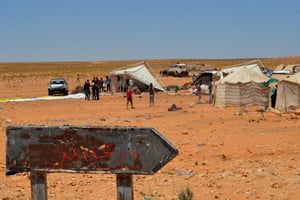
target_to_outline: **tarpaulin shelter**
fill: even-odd
[[[223,75],[227,75],[236,71],[240,69],[241,68],[245,67],[246,68],[251,69],[260,73],[265,73],[267,72],[267,68],[264,65],[260,60],[252,60],[252,61],[241,63],[229,66],[224,67],[221,71]]]
[[[281,72],[287,71],[291,73],[295,73],[300,72],[300,65],[298,64],[281,64],[279,65],[272,71],[277,72],[275,71],[279,72],[283,71]]]
[[[260,67],[256,64],[252,64],[250,65],[246,65],[235,67],[225,68],[221,70],[223,73],[228,74],[232,73],[240,69],[241,68],[247,68],[260,73],[261,72],[262,72]]]
[[[277,66],[272,72],[271,76],[276,79],[281,80],[285,79],[289,77],[295,73],[300,72],[300,66],[296,64],[281,64]]]
[[[237,70],[224,78],[216,82],[214,86],[214,103],[216,107],[237,106],[254,106],[256,105],[267,106],[269,102],[269,88],[262,85],[262,83],[266,82],[269,78],[261,72],[254,71],[246,67],[242,67]]]
[[[147,62],[141,62],[143,63],[138,63],[130,66],[110,72],[111,84],[111,88],[112,92],[124,92],[129,85],[129,82],[130,78],[133,82],[133,86],[138,88],[139,90],[143,92],[148,90],[148,86],[152,83],[154,88],[155,89],[159,91],[165,91],[165,90],[159,82],[154,78],[153,74],[150,73],[151,67]]]
[[[276,109],[282,112],[289,112],[294,110],[298,108],[300,108],[300,72],[299,72],[295,74],[278,82],[277,91],[277,96],[276,100],[275,109]]]

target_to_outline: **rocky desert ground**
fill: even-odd
[[[300,116],[293,113],[282,114],[266,111],[263,116],[255,107],[241,109],[235,107],[217,108],[207,103],[208,97],[204,95],[200,104],[196,104],[197,98],[187,90],[181,90],[177,92],[155,93],[155,106],[150,108],[148,94],[144,93],[133,96],[134,109],[126,109],[124,94],[119,93],[111,94],[102,94],[99,101],[86,101],[82,99],[48,100],[19,102],[8,101],[0,102],[0,200],[22,200],[31,199],[30,184],[30,173],[22,173],[6,177],[6,127],[12,125],[28,126],[26,125],[51,126],[71,125],[78,126],[111,126],[152,127],[156,129],[178,149],[179,154],[156,173],[152,175],[133,175],[134,199],[176,200],[180,192],[188,188],[193,192],[193,199],[197,200],[216,199],[233,200],[250,199],[273,200],[295,200],[300,199]],[[93,199],[112,200],[117,199],[116,186],[116,176],[112,174],[47,173],[47,181],[48,199],[77,200]],[[16,97],[25,98],[43,96],[47,95],[47,83],[50,77],[57,74],[51,71],[47,76],[31,75],[26,76],[25,72],[13,72],[23,74],[21,78],[10,78],[9,73],[2,72],[2,79],[0,83],[0,94],[2,99]],[[182,85],[191,81],[190,77],[185,78],[159,77],[165,85]],[[75,87],[75,75],[67,77],[71,89]],[[183,109],[170,112],[168,108],[173,103]]]

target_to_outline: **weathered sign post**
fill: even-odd
[[[86,127],[64,126],[8,126],[6,132],[6,174],[10,175],[21,172],[30,172],[31,186],[31,195],[33,200],[47,200],[47,183],[46,172],[97,173],[116,174],[117,180],[117,200],[133,200],[133,187],[132,174],[152,174],[156,172],[178,154],[178,150],[162,136],[159,132],[152,128],[114,127]]]

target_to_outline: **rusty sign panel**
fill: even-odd
[[[61,126],[8,126],[6,132],[6,161],[7,175],[27,171],[66,172],[106,173],[123,174],[153,174],[178,154],[178,150],[163,137],[159,132],[152,128],[114,127],[83,127]]]

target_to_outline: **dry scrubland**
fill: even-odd
[[[36,77],[47,78],[50,77],[64,75],[67,77],[76,77],[76,74],[79,73],[83,75],[90,75],[92,72],[96,75],[105,75],[114,69],[140,62],[145,60],[130,60],[126,61],[110,61],[88,62],[46,62],[38,63],[40,62],[30,63],[0,63],[0,67],[1,77],[5,79],[17,78]],[[238,59],[182,59],[150,60],[146,60],[152,67],[156,73],[170,65],[180,62],[188,64],[209,64],[219,69],[223,67],[259,59],[268,68],[273,69],[280,64],[300,64],[300,56],[298,57],[271,58],[260,58]]]
[[[102,95],[100,101],[84,101],[83,99],[0,103],[0,200],[30,199],[30,181],[28,172],[7,177],[5,175],[5,130],[8,125],[35,125],[122,126],[153,127],[159,131],[173,144],[179,149],[179,155],[153,175],[134,175],[134,199],[175,200],[179,192],[188,187],[193,191],[195,200],[208,199],[227,199],[298,200],[300,195],[300,116],[292,114],[275,114],[271,112],[265,112],[264,117],[254,108],[250,107],[243,110],[236,108],[215,108],[206,103],[206,95],[202,100],[202,104],[195,104],[197,98],[184,89],[176,93],[156,93],[155,98],[155,107],[149,108],[148,94],[134,95],[135,109],[126,109],[124,97],[120,94],[108,95]],[[94,76],[105,76],[113,69],[118,68],[135,63],[140,61],[104,61],[100,62],[68,62],[46,63],[0,63],[0,98],[47,96],[47,83],[51,77],[64,77],[68,80],[71,91],[76,85],[76,75],[80,74],[81,82]],[[75,199],[102,199],[107,200],[116,199],[116,179],[114,175],[54,173],[47,176],[48,186],[48,199],[62,199],[66,200]],[[252,60],[254,59],[224,60],[179,60],[147,60],[157,75],[161,69],[180,61],[189,64],[201,63],[210,64],[218,68]],[[283,63],[288,64],[300,63],[300,57],[290,57],[286,58],[272,58],[260,59],[267,68],[273,69],[278,65]],[[182,85],[190,80],[190,78],[161,77],[161,81],[166,85],[171,84]],[[167,108],[173,103],[183,108],[178,111],[168,112]]]
[[[144,60],[136,60],[132,61],[128,60],[129,61],[110,61],[88,62],[45,62],[41,63],[37,62],[33,63],[0,63],[0,87],[11,89],[5,93],[1,92],[1,97],[21,97],[43,95],[47,95],[47,92],[39,93],[43,88],[47,87],[50,78],[55,77],[63,77],[67,79],[69,83],[70,89],[74,89],[76,86],[76,78],[77,74],[80,74],[81,80],[90,79],[95,76],[102,77],[109,74],[111,70],[116,69],[143,61]],[[208,64],[220,69],[224,67],[254,60],[258,58],[250,58],[248,59],[186,59],[152,60],[147,60],[153,69],[154,73],[159,74],[160,70],[164,69],[178,62],[189,64]],[[300,56],[295,57],[277,58],[266,58],[258,59],[268,68],[273,69],[280,64],[300,64]],[[31,87],[31,93],[29,94],[24,92],[23,88],[26,88]]]

